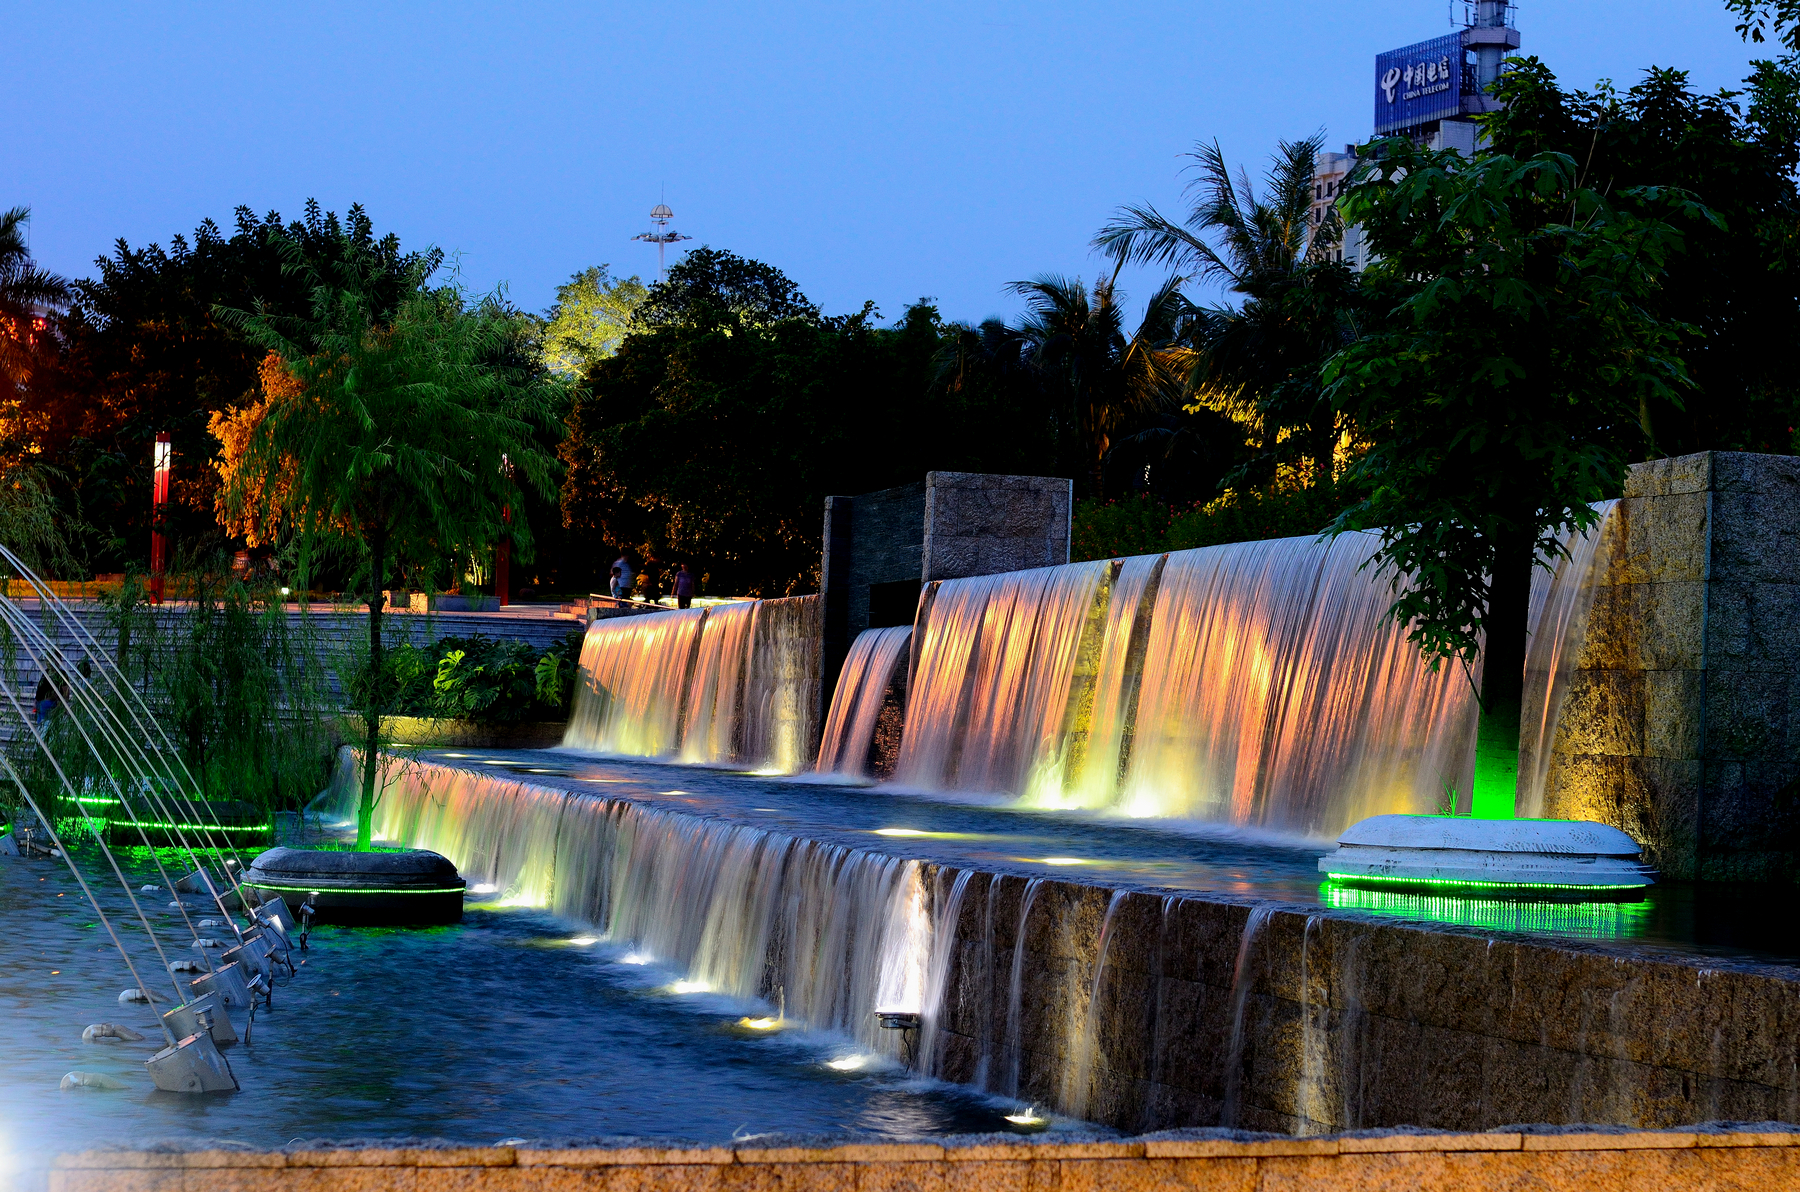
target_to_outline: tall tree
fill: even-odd
[[[1372,446],[1349,474],[1363,498],[1335,520],[1333,531],[1372,530],[1382,537],[1374,562],[1394,578],[1393,615],[1433,659],[1481,662],[1479,735],[1472,805],[1475,816],[1504,818],[1514,814],[1529,593],[1533,567],[1558,555],[1560,535],[1595,523],[1594,501],[1619,493],[1628,463],[1644,447],[1645,410],[1677,408],[1689,378],[1677,351],[1683,329],[1659,317],[1652,307],[1685,229],[1708,224],[1708,214],[1680,192],[1637,187],[1609,198],[1582,183],[1580,164],[1565,154],[1544,153],[1522,160],[1497,152],[1434,152],[1398,139],[1379,143],[1367,174],[1342,200],[1344,218],[1364,226],[1378,260],[1367,276],[1383,315],[1377,326],[1327,364],[1330,397],[1363,428]]]
[[[1234,176],[1217,143],[1198,145],[1191,154],[1190,209],[1179,223],[1148,205],[1125,206],[1095,237],[1094,245],[1116,262],[1170,269],[1173,283],[1223,286],[1232,302],[1198,307],[1183,328],[1185,345],[1190,349],[1187,385],[1190,404],[1236,418],[1258,446],[1261,480],[1283,463],[1310,462],[1315,482],[1330,482],[1341,426],[1317,379],[1324,361],[1355,337],[1356,276],[1324,251],[1339,240],[1336,218],[1313,222],[1315,162],[1324,144],[1322,133],[1301,140],[1280,142],[1259,191],[1242,169]]]
[[[575,274],[567,284],[557,287],[555,304],[547,314],[542,336],[545,364],[553,372],[576,379],[600,361],[613,354],[629,332],[636,313],[649,291],[637,277],[613,278],[606,264]]]
[[[29,208],[17,207],[0,213],[0,386],[0,397],[10,407],[30,384],[56,333],[52,321],[68,303],[72,291],[66,280],[40,267],[31,256],[23,231],[30,221]]]
[[[1558,151],[1578,162],[1585,186],[1615,196],[1615,205],[1630,211],[1635,201],[1623,193],[1638,187],[1682,187],[1721,218],[1687,229],[1690,250],[1667,262],[1668,282],[1646,300],[1663,320],[1689,327],[1680,346],[1696,388],[1682,409],[1663,408],[1645,427],[1655,453],[1676,455],[1711,449],[1800,452],[1800,387],[1794,381],[1791,346],[1800,336],[1800,83],[1800,62],[1759,62],[1742,92],[1695,93],[1682,71],[1654,69],[1623,94],[1604,83],[1591,92],[1565,91],[1540,60],[1516,60],[1497,88],[1505,106],[1486,120],[1494,147],[1517,158]]]
[[[170,530],[184,547],[198,550],[219,533],[212,512],[217,497],[213,442],[205,429],[212,416],[255,400],[263,348],[218,318],[214,308],[263,311],[277,316],[306,317],[313,301],[302,274],[284,270],[284,254],[272,237],[297,245],[316,268],[326,271],[340,254],[351,250],[379,263],[380,278],[369,287],[375,309],[389,313],[411,285],[413,273],[434,271],[442,254],[404,252],[394,234],[378,235],[360,205],[341,217],[309,200],[298,220],[239,208],[229,231],[206,219],[188,236],[135,248],[120,239],[111,256],[97,260],[98,276],[78,282],[67,330],[72,375],[54,421],[59,433],[52,450],[74,485],[99,538],[91,547],[96,568],[117,571],[142,561],[148,546],[150,443],[156,431],[170,431],[176,452]]]
[[[1152,297],[1137,331],[1128,339],[1123,332],[1123,316],[1114,282],[1102,278],[1091,290],[1079,280],[1049,275],[1010,284],[1009,290],[1026,298],[1028,308],[1017,329],[1031,367],[1045,380],[1044,388],[1057,416],[1068,423],[1080,445],[1088,495],[1098,497],[1105,493],[1105,459],[1116,436],[1142,418],[1172,406],[1180,387],[1179,375],[1187,356],[1176,343],[1188,305],[1179,292],[1179,278],[1163,285]]]
[[[237,454],[223,461],[227,516],[263,536],[284,525],[298,535],[303,579],[316,550],[342,552],[354,563],[351,586],[367,595],[369,655],[353,691],[366,730],[356,847],[369,848],[379,760],[380,724],[394,697],[382,632],[383,592],[404,569],[426,570],[453,554],[484,550],[505,534],[524,558],[533,546],[529,525],[502,517],[526,485],[547,496],[554,490],[555,460],[533,438],[560,410],[555,384],[533,368],[519,342],[526,322],[492,298],[469,303],[457,290],[424,288],[425,264],[412,266],[396,300],[390,300],[391,259],[355,243],[342,244],[323,267],[292,238],[276,234],[285,268],[304,281],[312,302],[307,315],[219,310],[220,319],[284,361],[294,384],[268,388],[263,402],[234,437]]]

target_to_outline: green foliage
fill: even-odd
[[[97,635],[123,676],[168,738],[204,798],[242,801],[270,812],[297,808],[312,798],[328,779],[336,747],[320,646],[311,636],[309,618],[290,613],[278,593],[263,583],[240,580],[216,558],[200,566],[173,566],[165,582],[182,600],[159,606],[150,604],[142,575],[129,574],[122,588],[104,598],[105,620]],[[90,783],[104,790],[134,770],[119,741],[83,734],[68,711],[70,680],[52,674],[66,708],[52,713],[44,732],[51,755],[77,789]],[[27,732],[14,731],[9,752],[35,794],[60,791],[63,782]],[[132,726],[137,715],[84,658],[77,666],[119,721]],[[133,733],[128,748],[158,747]]]
[[[170,431],[175,448],[168,530],[177,544],[197,554],[223,546],[215,516],[217,444],[206,431],[211,416],[254,399],[264,348],[219,317],[218,308],[259,311],[271,317],[305,317],[313,301],[308,273],[286,269],[288,244],[316,270],[327,270],[347,253],[368,259],[371,305],[384,319],[416,276],[430,275],[441,259],[440,252],[404,253],[394,235],[377,236],[363,208],[353,205],[343,219],[308,200],[302,218],[286,221],[275,211],[261,217],[240,206],[229,234],[207,219],[192,234],[135,249],[120,239],[111,256],[97,260],[98,276],[75,284],[75,304],[64,328],[69,347],[66,373],[45,414],[41,448],[67,475],[66,504],[79,507],[94,531],[86,550],[98,571],[120,571],[146,563],[149,538],[150,441],[157,431]]]
[[[1800,54],[1800,0],[1726,0],[1726,8],[1741,19],[1735,30],[1748,41],[1761,45],[1769,35],[1792,53]]]
[[[1214,500],[1185,507],[1171,506],[1146,495],[1106,501],[1085,500],[1077,502],[1072,525],[1072,560],[1111,558],[1279,538],[1310,536],[1322,533],[1343,510],[1347,495],[1333,485],[1287,486],[1234,491]]]
[[[893,329],[873,326],[873,310],[838,318],[817,317],[794,286],[770,267],[706,250],[688,254],[651,293],[645,325],[591,372],[569,418],[562,510],[578,553],[597,562],[596,585],[621,546],[651,553],[666,564],[685,559],[706,592],[779,596],[816,589],[824,496],[919,482],[928,470],[1054,472],[1048,422],[1029,368],[1005,375],[957,365],[955,354],[976,333],[942,324],[931,306],[916,304]]]
[[[819,309],[805,298],[798,285],[775,267],[706,246],[689,251],[677,265],[669,269],[666,279],[652,287],[636,315],[647,329],[682,325],[707,328],[768,327],[787,321],[816,322],[821,318]]]
[[[1564,154],[1544,153],[1522,160],[1497,152],[1468,159],[1393,139],[1343,202],[1345,218],[1363,225],[1380,260],[1368,273],[1388,311],[1380,325],[1333,360],[1325,371],[1333,400],[1358,421],[1372,445],[1349,475],[1362,497],[1335,521],[1334,530],[1373,529],[1384,539],[1377,561],[1400,585],[1392,613],[1432,658],[1475,660],[1485,630],[1490,656],[1499,638],[1522,649],[1528,576],[1536,558],[1554,558],[1561,533],[1593,523],[1592,502],[1619,492],[1628,462],[1643,445],[1647,410],[1677,407],[1688,379],[1676,349],[1681,331],[1651,310],[1666,264],[1682,247],[1682,229],[1705,223],[1706,213],[1678,191],[1627,190],[1614,203],[1581,183],[1577,164]],[[1509,598],[1494,600],[1496,583]]]
[[[396,646],[387,654],[394,692],[394,714],[502,723],[563,718],[572,698],[582,635],[579,629],[541,654],[522,641],[479,637],[443,637],[424,650],[407,643]]]
[[[1280,467],[1307,462],[1317,483],[1329,483],[1335,472],[1335,448],[1346,426],[1324,396],[1319,377],[1324,361],[1355,337],[1359,292],[1355,273],[1331,257],[1341,231],[1335,218],[1313,223],[1315,161],[1324,144],[1322,132],[1308,139],[1280,142],[1260,194],[1244,173],[1234,177],[1217,143],[1198,145],[1192,154],[1191,208],[1184,221],[1174,221],[1150,206],[1125,206],[1096,236],[1093,245],[1120,264],[1163,266],[1172,271],[1170,289],[1192,281],[1222,285],[1233,301],[1184,311],[1173,339],[1184,351],[1169,356],[1182,367],[1189,412],[1213,411],[1235,420],[1256,450],[1233,474],[1255,486],[1266,485]],[[1161,436],[1167,450],[1181,445],[1177,436]]]
[[[579,378],[600,361],[615,353],[649,291],[637,277],[613,278],[603,264],[575,274],[567,284],[557,287],[556,299],[542,331],[542,350],[546,367],[555,374]]]
[[[1498,91],[1505,104],[1485,125],[1497,149],[1518,159],[1555,151],[1578,162],[1583,186],[1604,194],[1622,211],[1656,219],[1666,187],[1681,187],[1720,218],[1682,225],[1688,250],[1665,260],[1666,282],[1640,299],[1660,321],[1685,328],[1678,348],[1693,381],[1693,395],[1678,408],[1666,404],[1650,412],[1645,432],[1656,454],[1677,455],[1703,450],[1800,451],[1800,387],[1794,384],[1791,345],[1800,339],[1800,110],[1800,62],[1759,63],[1744,92],[1694,93],[1682,71],[1654,70],[1624,94],[1604,82],[1592,92],[1564,91],[1548,68],[1536,59],[1522,59],[1502,79]]]
[[[1111,280],[1098,281],[1091,290],[1079,280],[1047,275],[1030,281],[1013,283],[1007,288],[1027,299],[1027,310],[1016,332],[1024,348],[1024,362],[1037,374],[1053,415],[1071,429],[1080,446],[1082,471],[1088,496],[1100,496],[1105,490],[1104,463],[1114,440],[1135,422],[1175,407],[1185,355],[1176,344],[1189,305],[1179,292],[1179,279],[1171,280],[1153,294],[1137,332],[1126,339],[1119,294]]]
[[[368,847],[375,794],[379,724],[393,701],[381,629],[383,593],[395,575],[427,576],[446,558],[488,551],[504,534],[522,561],[532,557],[529,522],[505,512],[520,505],[520,482],[548,496],[556,462],[534,436],[554,421],[561,391],[537,367],[529,323],[491,297],[471,303],[457,290],[424,288],[421,269],[388,314],[381,305],[388,264],[379,255],[348,246],[328,269],[319,269],[298,242],[275,237],[290,269],[308,278],[313,304],[305,317],[222,311],[220,316],[258,345],[280,354],[297,383],[290,392],[270,393],[238,457],[230,462],[225,509],[255,527],[290,527],[298,534],[301,587],[320,548],[349,557],[355,567],[350,580],[368,595],[369,647],[362,679],[351,686],[366,727],[363,789],[358,818],[358,847]]]

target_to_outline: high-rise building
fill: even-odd
[[[1480,143],[1480,130],[1471,117],[1498,109],[1498,102],[1487,89],[1499,79],[1505,57],[1521,45],[1520,32],[1509,23],[1513,5],[1506,0],[1475,0],[1468,24],[1459,31],[1381,54],[1376,56],[1373,131],[1376,137],[1405,136],[1431,149],[1453,149],[1472,155]],[[1318,155],[1312,216],[1315,227],[1322,224],[1341,187],[1357,163],[1354,146],[1346,145],[1344,153],[1324,152]],[[1330,255],[1360,271],[1369,261],[1359,228],[1347,227]]]

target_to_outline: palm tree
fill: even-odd
[[[16,207],[0,214],[0,377],[14,393],[26,386],[51,333],[47,320],[70,301],[71,289],[64,279],[40,268],[32,258],[22,233],[30,218],[29,208]]]
[[[1034,280],[1011,283],[1008,289],[1026,298],[1028,310],[1015,331],[1026,361],[1041,379],[1078,438],[1088,476],[1089,494],[1098,498],[1104,490],[1104,462],[1113,439],[1135,419],[1171,405],[1179,390],[1188,354],[1179,346],[1180,330],[1189,308],[1173,278],[1151,298],[1137,332],[1128,340],[1122,332],[1123,314],[1113,279],[1097,280],[1091,291],[1081,280],[1045,274]]]
[[[1347,267],[1329,260],[1326,253],[1341,232],[1335,216],[1313,224],[1315,161],[1323,145],[1323,132],[1302,140],[1280,142],[1260,194],[1242,169],[1234,177],[1217,142],[1198,145],[1192,153],[1191,210],[1179,224],[1149,205],[1125,207],[1096,235],[1093,245],[1116,262],[1167,267],[1176,288],[1189,281],[1220,285],[1240,302],[1193,308],[1184,325],[1189,368],[1185,386],[1191,402],[1232,416],[1258,444],[1265,468],[1297,453],[1312,458],[1315,481],[1330,481],[1340,428],[1317,379],[1324,361],[1349,340],[1356,279]]]

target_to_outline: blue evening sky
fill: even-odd
[[[655,249],[629,241],[664,194],[681,229],[702,242],[778,264],[830,313],[873,299],[889,319],[918,296],[934,296],[948,317],[974,319],[1018,310],[1004,283],[1044,272],[1100,274],[1087,241],[1117,203],[1143,199],[1179,207],[1181,154],[1197,139],[1218,137],[1230,158],[1259,167],[1274,141],[1324,128],[1337,145],[1369,134],[1374,54],[1450,31],[1445,0],[1334,3],[1256,0],[1092,4],[915,0],[901,4],[83,4],[8,5],[6,67],[0,74],[0,206],[30,205],[34,253],[56,271],[84,277],[116,238],[163,241],[209,216],[226,225],[236,204],[295,215],[309,196],[338,211],[360,200],[383,231],[459,253],[464,283],[483,290],[504,282],[519,305],[541,310],[567,275],[592,263],[653,276]],[[1750,58],[1720,0],[1562,0],[1518,9],[1525,51],[1543,56],[1567,84],[1630,83],[1650,64],[1684,67],[1706,89],[1737,83]],[[1129,287],[1141,299],[1152,279],[1135,277]]]

